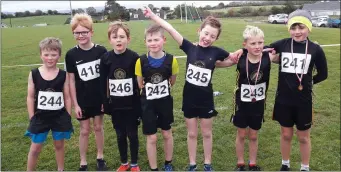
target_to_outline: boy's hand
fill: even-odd
[[[80,107],[78,106],[76,106],[75,109],[76,118],[82,118],[82,111]]]
[[[264,51],[262,52],[268,52],[272,54],[276,54],[276,50],[275,52],[274,48],[267,48],[262,50]]]
[[[156,15],[152,12],[152,11],[148,6],[144,6],[143,14],[146,16],[144,17],[151,18]]]
[[[231,60],[232,60],[234,64],[237,64],[239,60],[240,56],[238,56],[238,55],[234,53],[230,53],[230,56],[229,56]]]
[[[198,42],[194,42],[193,45],[198,46],[199,45]]]

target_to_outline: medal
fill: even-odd
[[[246,70],[247,78],[250,88],[251,96],[255,96],[252,98],[252,102],[256,102],[256,93],[255,95],[254,91],[251,86],[249,77],[248,64],[248,56],[247,54],[246,63]],[[254,85],[256,85],[257,84],[260,68],[262,61],[262,55],[261,55],[257,71]]]
[[[300,76],[298,75],[296,71],[296,66],[295,69],[295,73],[299,81],[299,83],[298,90],[300,91],[304,90],[303,89],[302,81],[305,68],[305,63],[307,58],[308,44],[308,40],[306,40],[305,56],[305,59],[303,63],[303,71],[302,71]],[[291,51],[292,61],[294,61],[293,56],[293,40],[292,38],[291,45]]]
[[[303,90],[303,86],[301,84],[298,86],[298,90],[301,91]]]

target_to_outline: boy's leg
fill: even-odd
[[[57,165],[58,167],[58,171],[63,171],[64,169],[64,159],[65,155],[64,144],[64,140],[54,140],[54,144],[56,156]]]
[[[127,134],[129,139],[130,145],[131,160],[131,164],[133,165],[138,163],[138,152],[139,148],[138,131],[138,126],[136,123],[136,126],[133,126],[129,128],[127,132],[128,132]]]
[[[103,159],[104,140],[104,134],[103,123],[103,119],[104,115],[98,115],[100,116],[95,116],[93,121],[95,137],[97,149],[97,159]]]
[[[172,161],[173,151],[173,139],[172,130],[170,129],[168,130],[162,130],[162,132],[164,143],[165,160],[166,161]]]
[[[245,165],[244,158],[244,148],[245,138],[247,131],[247,129],[245,128],[237,128],[237,130],[236,143],[235,141],[236,147],[237,163],[239,165]]]
[[[80,120],[80,132],[79,141],[80,159],[80,165],[87,165],[87,160],[86,156],[88,148],[88,144],[90,129],[90,119],[85,119],[87,120]]]
[[[126,133],[125,129],[119,128],[116,127],[115,129],[117,137],[117,144],[119,151],[122,165],[123,164],[128,163],[128,158],[127,151],[128,147],[127,138],[127,131]]]
[[[249,162],[250,160],[249,165],[252,164],[256,164],[257,153],[258,149],[258,139],[257,134],[258,136],[258,130],[255,130],[251,128],[250,127],[248,132],[249,136]]]
[[[197,122],[197,118],[185,118],[188,133],[187,135],[187,139],[188,149],[190,165],[195,165],[196,163],[196,157],[197,141],[198,129]]]
[[[298,129],[296,133],[300,144],[301,161],[302,165],[305,165],[309,167],[310,156],[311,150],[310,130],[310,129],[307,130],[302,130],[304,131],[299,130]]]
[[[285,127],[281,126],[281,138],[280,143],[282,158],[283,159],[281,160],[288,161],[290,157],[291,147],[291,142],[293,135],[293,127]]]
[[[27,169],[27,171],[35,171],[36,166],[38,158],[43,146],[43,143],[36,143],[32,142],[30,148],[30,150],[28,154]]]
[[[157,139],[157,135],[155,134],[151,134],[153,135],[147,135],[147,146],[146,144],[147,154],[148,158],[150,167],[152,169],[157,169],[157,152],[156,147]]]
[[[212,146],[213,139],[212,134],[212,128],[213,118],[207,118],[209,119],[203,118],[201,118],[200,121],[201,130],[203,139],[204,155],[204,164],[211,164]]]

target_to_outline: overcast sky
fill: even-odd
[[[49,9],[54,10],[66,10],[70,9],[70,1],[1,1],[1,12],[17,12],[21,11],[22,12],[28,10],[33,12],[39,9],[45,11]],[[186,4],[190,4],[194,3],[194,6],[200,6],[211,5],[211,6],[219,4],[221,2],[228,3],[228,1],[116,1],[122,6],[124,6],[127,8],[141,8],[143,5],[152,4],[156,7],[168,6],[172,8],[181,3],[186,2]],[[81,8],[85,8],[93,6],[94,7],[103,7],[106,1],[71,1],[71,5],[73,9]]]

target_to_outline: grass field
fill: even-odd
[[[327,80],[314,87],[315,100],[314,105],[314,123],[311,134],[312,142],[311,170],[340,171],[340,47],[323,47],[328,61],[329,76]],[[26,106],[27,79],[29,71],[35,67],[2,67],[1,122],[1,170],[19,171],[26,170],[27,154],[29,150],[30,140],[23,135],[28,125],[28,118]],[[214,90],[225,93],[215,98],[215,103],[219,114],[214,121],[213,138],[213,167],[218,171],[230,171],[234,169],[236,162],[235,148],[234,144],[236,129],[229,121],[232,110],[233,89],[235,84],[235,67],[224,69],[217,69],[214,74],[213,79]],[[63,58],[67,50],[76,44],[71,33],[70,26],[57,25],[48,27],[26,28],[11,28],[2,30],[2,46],[1,57],[2,66],[40,63],[38,44],[44,37],[50,36],[62,38],[63,44]],[[267,107],[265,115],[265,122],[259,133],[259,143],[258,164],[263,167],[263,170],[270,171],[278,170],[281,164],[281,156],[279,146],[280,127],[277,122],[271,120],[275,92],[277,85],[278,65],[272,64],[271,78],[267,101]],[[174,136],[174,162],[175,170],[184,170],[188,162],[188,157],[186,139],[186,128],[181,110],[182,90],[184,83],[185,59],[179,59],[180,71],[176,85],[171,89],[174,97],[174,108],[175,122],[173,126]],[[229,51],[234,51],[242,46],[242,32],[247,24],[241,19],[223,20],[223,30],[220,38],[215,45],[224,48]],[[105,115],[105,158],[111,170],[119,166],[119,155],[116,142],[116,136],[109,117]],[[79,133],[79,122],[73,118],[75,132],[71,139],[66,142],[65,170],[74,171],[78,169],[79,163],[78,137]],[[132,38],[129,47],[140,54],[145,53],[146,49],[143,40],[144,28],[148,25],[148,21],[135,21],[129,23]],[[340,43],[340,29],[315,28],[309,39],[323,44],[333,44]],[[56,170],[55,159],[51,135],[48,139],[42,152],[38,163],[37,170],[42,171]],[[265,31],[266,44],[289,36],[285,25],[255,24]],[[172,21],[173,26],[186,38],[194,42],[198,39],[196,31],[200,23],[183,24],[178,21]],[[110,48],[107,38],[107,24],[94,24],[95,33],[93,41]],[[149,170],[145,146],[146,140],[141,131],[141,126],[139,130],[140,146],[139,163],[142,170]],[[300,164],[299,146],[295,135],[292,146],[291,163],[292,170],[299,170]],[[89,170],[95,170],[96,149],[93,134],[91,134],[88,155]],[[175,55],[185,55],[167,34],[168,40],[164,50]],[[202,140],[199,135],[197,161],[200,171],[203,167],[203,153]],[[159,167],[163,166],[164,159],[161,135],[159,135],[158,154]],[[247,145],[245,151],[245,160],[248,160]],[[62,57],[61,62],[65,61]]]
[[[49,25],[62,25],[70,15],[53,15],[49,16],[40,16],[26,17],[16,18],[8,19],[10,18],[4,19],[1,21],[6,24],[9,28],[10,27],[10,23],[12,23],[12,27],[23,26],[30,27],[34,25],[35,24],[46,23]]]

